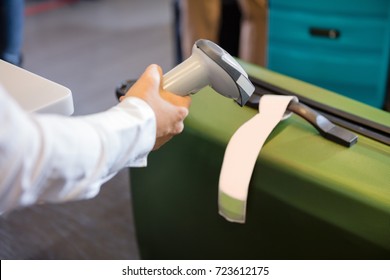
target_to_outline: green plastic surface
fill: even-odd
[[[142,258],[165,259],[293,259],[301,258],[328,259],[377,259],[390,257],[390,147],[360,135],[358,143],[350,148],[346,148],[323,138],[309,123],[295,115],[278,125],[265,144],[256,164],[249,189],[246,225],[226,222],[218,213],[217,201],[219,173],[227,143],[237,128],[256,113],[254,109],[240,107],[230,100],[220,96],[208,88],[194,95],[190,115],[187,119],[184,133],[174,139],[160,150],[151,154],[147,168],[130,170],[137,235]],[[313,86],[252,65],[243,64],[244,68],[252,75],[297,93],[386,125],[390,125],[390,114]]]

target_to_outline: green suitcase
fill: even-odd
[[[149,156],[147,169],[131,169],[130,178],[136,230],[141,258],[146,259],[390,259],[390,149],[389,145],[360,134],[357,144],[347,148],[323,138],[310,123],[296,115],[279,124],[269,137],[258,158],[250,183],[247,208],[247,219],[245,224],[230,223],[218,214],[218,182],[225,149],[230,138],[240,125],[258,112],[248,107],[241,108],[232,101],[215,94],[212,89],[207,88],[193,96],[190,114],[186,121],[185,131],[163,147]],[[250,75],[314,101],[364,118],[388,128],[390,124],[390,114],[306,83],[243,62],[244,67]]]

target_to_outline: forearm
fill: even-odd
[[[9,115],[3,116],[8,120],[1,135],[0,184],[0,212],[42,201],[56,202],[94,197],[99,191],[100,185],[110,178],[120,169],[126,166],[146,166],[146,156],[152,150],[155,139],[155,120],[153,112],[144,101],[137,98],[128,98],[117,106],[105,112],[84,117],[78,117],[70,118],[52,115],[29,116],[17,108],[9,111]]]

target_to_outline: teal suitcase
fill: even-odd
[[[331,90],[379,108],[383,108],[386,99],[390,60],[390,0],[319,0],[315,1],[305,0],[269,0],[269,17],[268,68],[272,70]]]
[[[259,156],[251,179],[247,209],[247,219],[245,224],[230,223],[218,214],[218,180],[226,145],[237,128],[257,112],[249,107],[241,108],[233,102],[214,93],[209,87],[194,95],[190,115],[186,121],[185,132],[148,157],[148,168],[130,169],[131,187],[136,231],[140,254],[142,259],[390,259],[390,145],[358,133],[358,143],[348,148],[322,138],[314,127],[296,114],[277,126],[265,144]],[[243,64],[249,74],[279,88],[298,94],[302,97],[358,116],[385,128],[384,137],[389,137],[390,114],[309,84],[251,65]]]

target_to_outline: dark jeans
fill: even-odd
[[[4,60],[17,65],[21,65],[21,58],[23,35],[24,13],[24,0],[0,0],[0,59]]]

